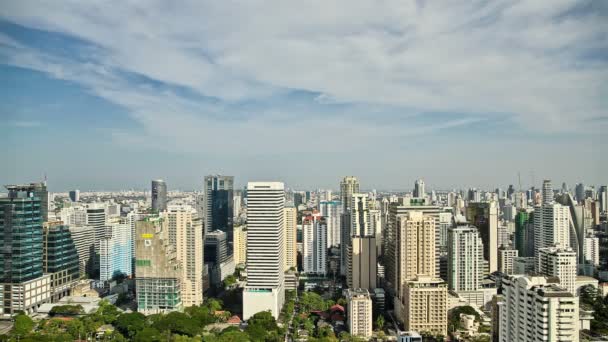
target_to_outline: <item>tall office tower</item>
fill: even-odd
[[[600,261],[599,254],[600,254],[599,249],[599,238],[592,236],[587,236],[584,240],[584,247],[585,245],[584,252],[585,262],[592,265],[596,267],[600,265],[599,259]]]
[[[235,265],[245,265],[246,261],[246,247],[247,233],[247,229],[245,225],[241,225],[234,228],[233,241],[234,254],[233,254]]]
[[[233,219],[234,215],[233,208],[233,200],[234,176],[210,175],[205,177],[204,196],[205,224],[204,228],[206,233],[212,231],[218,230],[226,232],[228,241],[232,242],[233,236]],[[232,255],[232,250],[230,249],[228,254]]]
[[[569,212],[569,244],[577,253],[579,264],[584,264],[584,236],[586,236],[586,224],[585,222],[588,216],[585,209],[584,205],[577,202],[571,194],[564,194],[556,198],[556,202],[567,208]],[[560,220],[558,226],[562,229],[563,224]],[[541,238],[542,236],[537,237]]]
[[[136,222],[136,292],[137,310],[145,315],[178,311],[183,309],[181,293],[181,264],[177,259],[175,247],[169,242],[167,225],[165,220],[159,217],[149,217]]]
[[[55,302],[61,298],[70,294],[71,290],[78,280],[80,275],[79,270],[79,257],[68,226],[64,225],[60,220],[55,222],[47,222],[43,224],[44,235],[43,242],[43,273],[51,275],[51,285],[52,301]]]
[[[560,204],[552,203],[535,207],[534,215],[533,219],[534,223],[534,255],[537,255],[540,248],[550,247],[556,245],[560,245],[564,247],[570,246],[570,215],[569,208]]]
[[[159,179],[157,180],[152,180],[151,187],[151,196],[152,202],[151,206],[153,211],[159,212],[163,211],[167,209],[167,186],[164,180]]]
[[[284,207],[284,222],[285,252],[285,256],[284,260],[285,264],[285,270],[289,270],[291,268],[295,268],[297,271],[297,207]]]
[[[319,210],[322,216],[326,218],[328,236],[327,237],[327,248],[335,246],[339,246],[341,241],[341,235],[340,231],[341,225],[341,219],[343,212],[343,207],[341,201],[321,201],[319,204]]]
[[[99,261],[100,249],[100,242],[105,236],[107,220],[106,205],[102,203],[91,203],[87,205],[86,212],[86,224],[93,227],[95,232],[95,250],[93,263],[92,268],[92,274],[95,278],[99,277],[100,259]]]
[[[349,331],[351,335],[366,338],[370,338],[372,335],[372,317],[373,313],[372,308],[372,302],[369,291],[365,289],[349,289],[347,292],[347,305],[348,325]]]
[[[582,183],[577,183],[575,187],[575,196],[578,203],[582,203],[584,201],[585,197],[585,185]]]
[[[132,276],[132,262],[133,258],[132,251],[132,233],[130,224],[124,223],[117,223],[106,226],[106,236],[100,240],[100,281],[109,281],[114,277],[119,275],[128,276]]]
[[[382,220],[381,211],[378,209],[371,209],[368,211],[369,215],[368,221],[369,223],[371,232],[372,232],[376,240],[376,254],[379,255],[381,254],[382,234]]]
[[[431,333],[433,335],[440,335],[447,336],[447,285],[443,280],[436,278],[424,276],[420,276],[413,280],[409,280],[404,287],[404,309],[403,318],[404,326],[406,331],[422,331]]]
[[[311,274],[326,275],[327,271],[327,226],[325,218],[319,214],[315,215],[314,214],[303,217],[302,222],[303,239],[302,246],[302,260],[304,273]]]
[[[527,208],[527,200],[524,192],[516,192],[514,195],[514,203],[517,209],[523,209]]]
[[[341,229],[341,260],[340,267],[342,275],[347,275],[348,261],[348,249],[351,242],[350,239],[351,234],[350,219],[350,208],[352,195],[360,191],[359,183],[356,177],[350,176],[345,176],[340,184],[340,195],[342,206]]]
[[[598,199],[600,203],[600,212],[604,213],[608,211],[608,186],[604,185],[599,188],[598,197]]]
[[[284,261],[285,253],[284,220],[284,184],[280,182],[249,182],[247,186],[248,199],[247,216],[248,231],[247,236],[247,283],[243,295],[243,317],[246,321],[255,314],[262,311],[269,310],[276,319],[279,315],[284,301]]]
[[[544,180],[543,182],[542,195],[542,201],[543,205],[546,204],[550,204],[550,203],[554,202],[554,194],[552,185],[551,180]]]
[[[176,247],[176,260],[182,264],[180,278],[182,303],[184,307],[189,307],[195,305],[201,305],[203,302],[203,261],[203,231],[202,220],[197,217],[197,212],[192,206],[184,205],[170,205],[162,215],[166,217],[169,234],[169,241]]]
[[[425,184],[423,180],[421,179],[417,180],[416,179],[414,186],[413,197],[417,198],[421,198],[426,196],[425,188]]]
[[[507,197],[508,199],[512,199],[512,195],[515,193],[515,189],[513,185],[512,184],[508,186],[507,193]]]
[[[93,266],[95,254],[95,231],[93,227],[89,226],[69,226],[71,237],[75,245],[77,251],[79,263],[79,273],[81,277],[91,277],[93,273]]]
[[[377,251],[375,233],[371,230],[369,222],[368,194],[353,193],[351,199],[351,203],[349,207],[350,226],[350,234],[348,238],[347,251],[347,260],[346,264],[347,272],[347,283],[350,288],[362,288],[372,290],[377,287]]]
[[[546,277],[531,277],[520,275],[513,275],[503,278],[502,283],[504,301],[498,304],[499,317],[499,342],[556,341],[579,341],[579,299],[571,293],[561,288],[558,284],[552,283]]]
[[[41,199],[38,195],[38,187],[34,184],[28,185],[7,185],[8,197],[0,198],[0,246],[2,246],[0,264],[0,299],[0,311],[4,314],[12,315],[18,311],[30,313],[39,305],[50,300],[51,284],[51,275],[43,275],[43,237]]]
[[[539,250],[536,260],[535,270],[537,274],[549,277],[557,277],[559,280],[559,284],[567,290],[576,295],[576,280],[577,272],[576,253],[571,248],[555,247],[547,247]]]
[[[488,273],[492,273],[498,270],[498,215],[498,207],[495,201],[490,202],[475,202],[471,203],[467,206],[466,215],[467,220],[477,227],[482,240],[484,249],[483,254],[485,260],[488,261],[489,267]]]
[[[475,291],[480,288],[481,275],[483,274],[483,243],[477,228],[472,226],[459,226],[449,229],[448,238],[448,279],[449,289],[458,292]]]
[[[533,212],[532,210],[523,209],[519,209],[515,217],[515,240],[514,238],[515,247],[518,251],[518,255],[522,257],[532,257],[534,252],[534,235]]]
[[[47,222],[49,219],[48,210],[49,212],[49,193],[48,193],[46,181],[43,182],[33,183],[29,186],[33,188],[34,196],[40,198],[40,209],[42,220],[42,222]]]
[[[242,197],[239,195],[234,195],[233,198],[233,218],[238,218],[240,215],[242,208]]]
[[[69,191],[69,197],[72,202],[79,202],[80,200],[80,190],[76,189],[76,190]]]
[[[511,247],[501,246],[498,253],[499,261],[499,272],[506,274],[514,274],[514,259],[518,257],[518,250],[510,248]]]

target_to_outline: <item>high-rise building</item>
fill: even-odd
[[[60,220],[55,222],[47,222],[43,224],[44,233],[43,244],[43,273],[51,275],[51,285],[52,301],[57,301],[61,298],[70,294],[71,289],[76,283],[80,276],[79,269],[79,257],[68,226],[63,225]]]
[[[99,275],[100,262],[99,258],[100,252],[100,242],[106,235],[107,215],[106,208],[105,204],[99,203],[91,203],[87,205],[86,212],[86,225],[93,227],[95,234],[95,249],[94,258],[92,266],[92,272],[91,272],[94,277],[98,277]]]
[[[366,338],[370,338],[372,335],[372,302],[369,291],[365,289],[349,289],[347,292],[347,305],[348,327],[351,335]]]
[[[107,281],[119,275],[128,276],[132,276],[132,262],[133,258],[132,251],[132,233],[130,224],[126,223],[115,223],[106,227],[106,235],[100,241],[100,280]]]
[[[502,283],[504,301],[498,304],[499,327],[498,332],[500,342],[554,341],[579,341],[579,298],[544,277],[531,277],[520,275],[511,275],[503,278]]]
[[[473,202],[468,204],[466,211],[466,216],[467,220],[477,227],[483,243],[484,251],[483,250],[484,259],[488,262],[489,268],[488,272],[491,273],[498,270],[498,207],[495,201],[489,202]]]
[[[68,226],[78,255],[79,267],[79,273],[81,277],[92,277],[94,264],[95,252],[95,232],[94,227],[84,225],[82,226]]]
[[[204,260],[210,271],[210,284],[218,287],[226,277],[234,273],[235,267],[233,255],[229,254],[228,240],[226,232],[218,230],[206,233],[204,241]]]
[[[534,232],[533,215],[533,211],[525,209],[519,209],[516,215],[515,220],[515,247],[518,251],[519,256],[524,257],[532,257],[534,252]]]
[[[80,190],[76,189],[76,190],[69,191],[69,197],[72,202],[79,202],[80,200]]]
[[[318,213],[302,217],[302,229],[303,233],[302,250],[302,261],[304,273],[322,275],[326,275],[327,271],[327,226],[325,218]]]
[[[447,284],[442,280],[437,278],[420,276],[413,280],[409,280],[404,287],[404,303],[403,318],[404,326],[406,331],[422,331],[430,333],[433,335],[447,335]]]
[[[183,309],[181,293],[181,263],[177,260],[176,247],[169,242],[167,223],[162,217],[149,217],[136,222],[136,276],[135,280],[136,286],[136,292],[137,310],[145,315],[178,311]]]
[[[600,186],[598,194],[598,199],[600,203],[600,212],[604,213],[608,212],[608,186],[604,185]]]
[[[334,246],[339,246],[341,242],[341,235],[340,231],[341,227],[341,219],[343,212],[343,207],[341,201],[321,201],[319,205],[319,210],[322,216],[325,217],[327,225],[327,248]]]
[[[203,304],[203,261],[203,227],[202,220],[197,217],[197,212],[193,207],[185,205],[181,206],[171,204],[163,214],[168,223],[170,234],[174,234],[174,237],[177,261],[181,263],[180,286],[181,284],[181,297],[184,308]]]
[[[586,197],[585,194],[585,185],[582,183],[577,183],[575,187],[575,196],[578,203],[582,203]]]
[[[285,256],[284,260],[285,264],[285,271],[293,268],[297,269],[297,207],[284,207],[284,224],[285,232],[284,230],[285,242]]]
[[[350,176],[345,176],[340,184],[340,195],[342,206],[341,229],[341,234],[340,242],[341,252],[340,269],[342,275],[347,275],[348,261],[348,249],[350,245],[351,227],[350,228],[351,221],[350,208],[352,196],[355,193],[359,193],[360,187],[359,183],[356,177]]]
[[[42,222],[47,222],[49,219],[48,210],[49,212],[49,193],[48,193],[46,181],[45,182],[31,183],[29,187],[32,187],[34,192],[34,196],[40,198],[40,209],[42,220]]]
[[[549,277],[558,277],[560,286],[576,295],[576,280],[577,272],[576,253],[571,248],[555,247],[540,248],[537,257],[535,270],[537,274]]]
[[[600,259],[599,257],[600,253],[599,248],[599,238],[594,236],[586,236],[584,242],[585,249],[584,254],[586,263],[590,264],[597,267],[600,263]]]
[[[538,255],[538,251],[543,248],[558,245],[565,247],[570,246],[570,215],[569,208],[560,204],[554,203],[535,207],[534,214],[534,255]]]
[[[586,221],[589,217],[585,209],[584,204],[580,204],[575,200],[571,194],[567,193],[556,198],[556,202],[560,203],[564,207],[568,208],[569,214],[568,234],[569,246],[573,248],[577,253],[579,264],[584,264],[584,239],[587,228],[586,225]],[[563,231],[565,223],[563,216],[566,215],[561,208],[559,209],[554,209],[555,213],[551,212],[548,214],[554,214],[554,218],[559,220],[554,224],[557,228],[557,232],[551,231],[549,237],[550,241],[546,243],[550,246],[559,243],[563,244],[563,242],[551,242],[552,239],[560,238],[560,241],[565,239]],[[539,231],[536,238],[546,238],[547,234],[539,235],[545,231]],[[547,227],[550,226],[551,215],[547,215],[550,217],[545,218]],[[535,220],[535,226],[537,223]]]
[[[234,176],[210,175],[205,177],[204,182],[204,201],[205,233],[212,231],[218,230],[226,232],[228,241],[232,242],[233,237],[234,199],[233,201],[234,183]],[[229,249],[229,255],[232,255],[232,249]]]
[[[18,311],[31,312],[39,305],[50,300],[51,290],[51,275],[43,275],[43,241],[42,212],[39,188],[35,183],[28,185],[7,185],[8,197],[0,198],[0,245],[2,246],[0,264],[0,299],[0,309],[3,314],[12,315]]]
[[[234,228],[233,241],[234,255],[234,261],[236,265],[245,265],[246,261],[246,249],[247,231],[246,226],[242,225]]]
[[[425,188],[425,184],[423,180],[421,179],[418,180],[417,179],[414,185],[413,197],[417,198],[421,198],[426,196]]]
[[[377,251],[375,234],[370,227],[369,221],[368,194],[354,193],[351,198],[351,203],[349,207],[350,229],[350,234],[347,240],[347,260],[346,264],[347,272],[347,283],[350,288],[362,288],[372,290],[377,287]]]
[[[247,222],[248,226],[247,239],[247,284],[243,293],[243,318],[247,320],[258,312],[269,310],[274,317],[278,319],[284,300],[284,260],[285,254],[284,221],[284,203],[285,199],[284,184],[280,182],[249,182],[247,186]]]
[[[164,180],[159,179],[157,180],[152,180],[151,187],[151,197],[152,201],[151,205],[152,209],[158,212],[163,211],[167,209],[167,186]]]
[[[514,274],[514,259],[518,257],[518,250],[510,248],[511,247],[501,246],[498,253],[499,261],[499,272],[506,274]]]
[[[239,195],[234,195],[233,198],[233,218],[237,218],[240,216],[242,208],[242,197]]]
[[[552,184],[550,180],[544,180],[543,182],[542,195],[542,205],[549,204],[553,202],[554,202],[554,194]]]
[[[477,228],[472,226],[459,226],[449,229],[448,238],[448,279],[449,289],[457,292],[476,291],[480,288],[481,275],[483,274],[482,268],[483,262],[483,243]]]
[[[418,211],[412,211],[408,213],[397,217],[397,241],[398,245],[396,262],[397,276],[396,284],[398,292],[398,297],[401,298],[402,288],[405,284],[407,280],[413,279],[420,275],[429,276],[434,276],[436,272],[435,251],[435,219]]]

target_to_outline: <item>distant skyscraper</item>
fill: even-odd
[[[100,242],[106,235],[106,231],[107,217],[106,208],[105,204],[97,203],[88,204],[86,211],[86,224],[94,228],[95,234],[95,257],[93,261],[92,273],[94,277],[98,277],[99,275],[100,262],[99,258],[100,252]]]
[[[234,228],[233,243],[233,247],[234,251],[233,255],[235,264],[237,265],[242,264],[243,266],[246,262],[246,245],[247,233],[246,226],[241,225]]]
[[[303,239],[302,248],[302,259],[304,273],[311,274],[325,275],[327,272],[327,226],[325,218],[319,214],[313,215],[315,214],[306,216],[302,220]]]
[[[498,270],[498,207],[496,202],[492,201],[490,202],[473,202],[468,204],[466,214],[467,220],[476,226],[482,239],[484,250],[484,259],[489,263],[489,274]]]
[[[167,186],[164,180],[152,180],[152,189],[151,193],[152,201],[152,209],[158,212],[163,211],[167,209]]]
[[[297,207],[284,207],[284,225],[285,247],[285,256],[284,260],[285,264],[285,270],[287,270],[294,267],[297,271]]]
[[[319,209],[322,216],[325,217],[327,225],[327,248],[334,246],[339,246],[341,242],[341,235],[340,233],[342,212],[343,208],[341,201],[321,201],[319,205]]]
[[[5,314],[13,314],[19,311],[30,313],[40,304],[50,300],[51,288],[51,275],[43,275],[43,244],[42,211],[40,193],[37,183],[29,185],[7,185],[8,197],[0,198],[0,246],[2,246],[0,264],[0,299],[0,311]]]
[[[604,186],[606,185],[600,187],[598,194],[598,199],[600,203],[600,211],[603,212],[608,212],[608,186]]]
[[[499,272],[506,274],[514,274],[514,259],[518,257],[518,249],[511,249],[510,247],[500,246],[498,255],[499,259]]]
[[[477,228],[472,226],[460,226],[449,229],[448,238],[448,279],[449,289],[458,292],[475,291],[480,288],[481,275],[483,274],[483,243]]]
[[[74,202],[79,202],[80,200],[80,190],[76,189],[69,192],[69,196],[71,201]]]
[[[284,272],[285,264],[283,259],[285,255],[284,220],[284,203],[285,199],[284,184],[280,182],[249,182],[247,186],[247,222],[248,226],[247,239],[247,284],[243,293],[243,318],[247,320],[258,312],[269,310],[274,317],[278,319],[284,300]]]
[[[542,248],[558,245],[565,247],[570,246],[570,215],[569,208],[557,203],[552,203],[535,207],[534,214],[534,230],[535,234],[534,239],[534,255],[538,255],[538,251]]]
[[[181,263],[177,260],[176,247],[169,242],[167,222],[158,217],[151,217],[136,222],[136,279],[135,277],[137,310],[145,315],[177,311],[181,311],[183,307],[181,292]]]
[[[585,185],[582,183],[578,183],[575,187],[575,192],[576,200],[580,203],[584,201],[585,197]]]
[[[48,214],[49,208],[49,194],[47,190],[46,180],[45,182],[31,183],[30,185],[34,190],[34,195],[40,199],[40,209],[42,218],[42,222],[47,222],[49,218]]]
[[[347,283],[350,288],[362,288],[372,290],[377,287],[377,251],[375,233],[371,229],[369,221],[368,194],[354,193],[351,197],[351,204],[349,205],[350,229],[350,234],[348,238],[347,251]]]
[[[356,177],[350,176],[345,176],[340,184],[340,195],[342,206],[341,229],[341,256],[340,269],[342,275],[346,275],[347,268],[348,248],[351,242],[350,238],[351,234],[350,221],[350,208],[352,195],[359,192],[360,186]]]
[[[421,179],[420,179],[416,181],[414,186],[413,197],[418,198],[425,197],[426,195],[425,188],[425,184],[423,180]]]
[[[543,182],[542,197],[543,195],[542,202],[544,204],[549,204],[553,202],[554,200],[554,195],[551,181],[549,180],[544,180]]]
[[[233,206],[234,176],[209,175],[205,177],[204,192],[204,200],[205,232],[218,230],[226,232],[228,241],[232,242],[233,236],[233,219],[234,215]],[[230,249],[229,254],[233,254]]]

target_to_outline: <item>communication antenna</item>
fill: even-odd
[[[519,170],[518,172],[518,179],[519,189],[520,193],[522,191],[521,180],[521,176]]]

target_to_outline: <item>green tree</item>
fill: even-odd
[[[26,335],[31,332],[35,325],[35,324],[32,319],[28,316],[24,314],[20,314],[15,317],[14,327],[13,325],[12,334],[14,335],[22,337]]]
[[[99,307],[93,316],[96,320],[103,322],[103,324],[113,324],[121,313],[116,306],[112,305],[107,300],[103,300],[99,302]]]
[[[162,336],[161,332],[156,329],[152,327],[147,327],[142,330],[138,332],[135,336],[133,340],[135,342],[160,342],[162,338]]]
[[[166,315],[159,321],[152,326],[161,332],[168,331],[174,334],[178,334],[190,336],[195,336],[199,332],[200,328],[196,321],[186,314],[179,312],[171,312]]]
[[[269,311],[265,311],[254,314],[248,321],[248,325],[246,329],[246,333],[248,334],[252,341],[273,341],[282,334],[277,324],[275,319]]]
[[[49,311],[49,315],[52,316],[60,315],[63,316],[73,316],[77,315],[84,314],[84,310],[82,306],[80,305],[58,305],[60,306],[55,306]]]
[[[131,313],[125,313],[120,315],[114,325],[120,333],[129,338],[133,338],[138,332],[142,330],[147,326],[146,321],[146,316],[138,312],[133,312]]]
[[[385,323],[385,319],[383,315],[379,315],[376,320],[376,325],[378,330],[383,330],[384,325]]]

